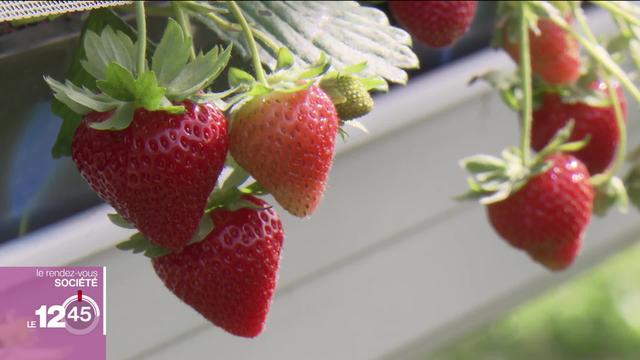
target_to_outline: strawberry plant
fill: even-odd
[[[131,8],[135,13],[136,27],[131,29],[114,11],[94,10],[87,20],[68,79],[61,81],[44,77],[54,95],[53,111],[64,119],[53,152],[54,156],[70,155],[84,179],[96,193],[117,211],[108,217],[115,225],[138,230],[117,248],[145,254],[168,289],[216,325],[237,336],[254,337],[261,333],[275,288],[284,231],[274,208],[256,197],[270,194],[288,213],[307,218],[320,205],[332,165],[337,134],[345,135],[342,125],[368,113],[374,105],[368,91],[387,91],[387,81],[403,83],[407,80],[406,68],[418,67],[417,58],[409,48],[409,34],[388,25],[381,13],[354,3],[211,2],[182,1],[158,6],[136,1]],[[190,23],[195,19],[219,39],[219,45],[198,52],[192,39]],[[146,39],[146,15],[168,16],[164,33],[156,44]],[[325,12],[327,34],[313,40],[308,25],[318,12]],[[363,46],[350,48],[354,40]],[[226,67],[230,61],[241,66]]]
[[[285,231],[273,206],[258,197],[269,194],[286,211],[297,217],[310,217],[320,205],[330,177],[337,135],[346,138],[345,124],[363,127],[358,121],[375,107],[370,92],[388,90],[388,82],[404,84],[409,79],[405,70],[419,66],[408,32],[390,25],[383,12],[354,2],[210,1],[178,1],[158,4],[139,2],[120,10],[135,12],[135,28],[130,27],[116,11],[94,10],[88,17],[66,81],[44,77],[54,94],[52,111],[64,119],[52,155],[71,156],[80,173],[94,191],[117,211],[108,217],[116,225],[138,231],[117,247],[146,255],[165,287],[216,325],[238,336],[255,337],[262,331],[275,288]],[[577,2],[520,1],[499,3],[493,46],[505,50],[518,65],[515,73],[492,72],[478,76],[496,87],[507,105],[519,113],[521,132],[519,146],[506,148],[501,157],[474,155],[460,162],[471,174],[468,192],[461,197],[480,199],[497,234],[551,270],[565,269],[574,261],[593,212],[602,215],[615,203],[624,211],[627,201],[626,185],[616,176],[624,162],[626,147],[626,103],[621,88],[640,102],[640,92],[619,64],[628,59],[640,66],[639,43],[640,9],[624,2],[593,2],[610,13],[621,31],[607,41],[594,37]],[[429,47],[448,47],[464,35],[473,21],[478,4],[474,1],[391,1],[388,9],[415,38]],[[208,49],[198,49],[192,38],[192,22],[198,22],[218,44]],[[156,43],[147,38],[147,16],[168,17],[163,34]],[[639,204],[640,171],[636,168],[625,178],[634,204]],[[316,23],[322,15],[322,32]]]
[[[489,220],[498,235],[515,247],[525,251],[535,260],[551,270],[562,270],[571,265],[579,252],[583,236],[590,221],[591,214],[604,215],[610,207],[617,204],[621,212],[626,212],[628,196],[625,184],[616,176],[624,162],[626,151],[626,101],[620,88],[626,89],[636,101],[640,100],[640,92],[620,65],[628,58],[638,66],[637,40],[638,8],[626,2],[595,1],[594,4],[609,12],[620,31],[609,39],[599,39],[592,33],[579,2],[552,2],[499,2],[497,30],[492,41],[495,47],[504,49],[517,63],[517,71],[513,73],[495,71],[479,76],[497,88],[506,104],[520,115],[520,139],[518,147],[505,149],[502,159],[486,155],[476,155],[461,161],[461,165],[473,175],[469,179],[470,190],[461,198],[478,198],[486,207]],[[637,170],[626,177],[634,205],[638,203],[637,196]]]

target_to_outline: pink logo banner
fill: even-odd
[[[106,360],[106,285],[106,267],[71,267],[0,267],[0,359],[23,360]]]

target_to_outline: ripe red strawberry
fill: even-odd
[[[214,230],[202,241],[186,247],[181,251],[153,259],[152,263],[156,272],[168,289],[214,324],[235,335],[246,337],[255,337],[262,331],[276,284],[276,274],[278,269],[283,238],[282,224],[273,209],[258,210],[247,208],[242,208],[233,212],[222,209],[215,210],[210,214],[214,224]],[[265,208],[268,204],[254,197],[245,197],[245,199]]]
[[[117,210],[125,219],[133,224],[152,242],[167,249],[180,250],[193,236],[202,216],[207,199],[223,167],[227,151],[227,133],[225,116],[211,104],[198,105],[188,101],[183,103],[185,110],[184,114],[174,115],[160,111],[152,112],[142,109],[136,110],[133,121],[128,128],[118,131],[103,131],[90,128],[91,123],[106,121],[110,113],[89,113],[83,119],[74,136],[72,147],[72,157],[83,177],[97,194]]]
[[[334,147],[339,121],[335,108],[330,98],[316,85],[294,93],[275,92],[255,98],[240,108],[234,115],[230,131],[230,151],[236,161],[256,179],[287,211],[296,216],[303,217],[310,215],[317,207],[322,197],[334,154]]]
[[[506,199],[487,206],[488,217],[497,233],[514,247],[525,250],[535,260],[552,270],[560,270],[569,266],[573,261],[580,247],[581,239],[586,227],[590,221],[594,192],[589,180],[589,174],[585,166],[573,156],[565,154],[557,154],[547,157],[553,164],[548,170],[533,177],[520,189]]]
[[[579,45],[576,39],[550,20],[542,18],[537,23],[540,32],[538,36],[530,30],[529,33],[531,64],[533,73],[549,84],[560,85],[564,85],[573,83],[579,78],[581,65],[579,53]],[[519,63],[519,43],[512,38],[507,31],[504,31],[503,38],[503,46],[512,58]],[[505,26],[504,29],[509,29],[509,26]]]
[[[400,24],[404,27],[419,41],[428,46],[436,48],[449,46],[461,37],[468,29],[473,20],[477,6],[477,1],[389,1],[391,11]]]
[[[616,123],[613,105],[602,107],[596,107],[583,102],[571,103],[563,103],[560,97],[554,93],[547,93],[542,96],[541,106],[533,112],[532,137],[532,147],[537,151],[542,149],[559,129],[563,128],[570,119],[574,119],[575,125],[569,141],[578,141],[590,135],[590,141],[585,147],[572,154],[585,164],[592,175],[603,172],[613,160],[619,141],[620,134]],[[597,82],[592,86],[608,98],[608,91],[604,82]],[[616,88],[623,112],[626,119],[626,103],[621,90],[616,83]]]

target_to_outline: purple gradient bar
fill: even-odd
[[[104,318],[106,301],[106,269],[102,267],[40,267],[0,267],[0,359],[31,360],[106,360],[106,323]]]

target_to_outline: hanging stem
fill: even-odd
[[[136,69],[138,77],[145,71],[146,43],[146,19],[145,14],[144,1],[135,1],[136,17],[136,22],[138,35],[137,48],[137,65]]]
[[[257,47],[252,31],[238,6],[235,1],[228,1],[227,3],[230,11],[236,18],[242,28],[243,34],[246,40],[252,57],[255,74],[258,81],[266,86],[267,84],[266,76],[260,60]]]
[[[640,91],[633,83],[621,68],[611,59],[606,50],[596,43],[595,44],[579,34],[572,27],[563,17],[558,14],[556,9],[551,5],[546,6],[543,2],[532,1],[527,3],[535,6],[549,14],[549,19],[566,31],[578,41],[589,54],[597,62],[608,72],[618,79],[622,86],[624,86],[635,99],[640,102]]]
[[[519,7],[520,11],[519,24],[519,38],[520,46],[519,50],[520,60],[520,75],[522,82],[523,94],[521,106],[521,130],[520,147],[522,164],[526,166],[529,158],[530,150],[531,127],[532,119],[532,81],[529,42],[529,34],[528,23],[526,17],[528,10],[526,2],[522,2]]]
[[[210,19],[223,30],[230,31],[241,32],[243,29],[239,24],[230,22],[224,18],[211,11],[211,9],[197,3],[190,1],[184,1],[184,6],[188,7],[189,9],[202,15]],[[277,44],[275,44],[269,36],[263,32],[255,28],[251,28],[251,31],[255,39],[259,41],[267,47],[268,47],[273,54],[276,55],[280,48]]]
[[[177,21],[181,27],[186,37],[187,37],[191,40],[190,47],[190,59],[194,60],[196,55],[194,49],[190,23],[189,18],[185,13],[182,8],[180,4],[182,2],[172,1],[171,5],[176,17]]]
[[[607,78],[607,85],[610,98],[613,104],[616,122],[619,132],[619,142],[613,164],[609,169],[609,178],[619,170],[624,163],[625,157],[627,137],[625,120],[617,90],[615,89],[611,80]]]
[[[611,14],[623,18],[628,22],[636,26],[640,26],[640,19],[637,18],[631,13],[628,10],[620,8],[620,6],[616,2],[610,1],[590,1],[593,3],[598,6],[599,6]]]
[[[607,170],[592,177],[592,184],[595,186],[606,184],[611,178],[620,168],[624,164],[627,137],[626,132],[626,125],[621,107],[620,100],[611,80],[609,74],[605,77],[609,98],[612,103],[614,111],[616,124],[619,134],[619,142],[613,163]],[[583,12],[576,4],[572,5],[573,14],[588,40],[595,44],[599,43],[589,27]]]

